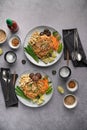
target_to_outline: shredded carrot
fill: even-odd
[[[56,37],[52,36],[51,35],[52,44],[53,42],[52,46],[54,50],[58,50],[59,41],[58,41]]]
[[[39,80],[39,83],[44,85],[41,86],[41,88],[39,88],[40,93],[44,94],[48,88],[49,87],[48,80],[49,79],[43,79]]]
[[[44,86],[44,87],[48,88],[48,80],[46,79],[42,79],[44,80],[40,80],[43,82]]]

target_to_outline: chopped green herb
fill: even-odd
[[[63,48],[63,47],[62,43],[60,43],[57,51],[58,53],[62,53],[61,52]]]
[[[58,32],[56,31],[55,32],[54,30],[53,35],[55,38],[58,34]]]
[[[37,62],[39,62],[39,58],[38,57],[34,52],[32,47],[29,43],[29,45],[26,46],[28,47],[24,47],[24,50]]]
[[[19,86],[16,86],[15,91],[17,95],[21,97],[30,101],[31,100],[27,97],[26,97],[24,93]]]
[[[58,41],[61,40],[61,36],[59,34],[57,37]]]
[[[48,91],[47,89],[46,94],[50,94],[52,91],[53,90],[51,86],[49,86]]]

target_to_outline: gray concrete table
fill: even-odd
[[[9,18],[16,20],[19,25],[20,28],[18,33],[17,34],[21,39],[22,44],[19,50],[17,51],[16,51],[18,58],[16,63],[12,66],[11,67],[5,62],[3,57],[4,55],[0,56],[0,67],[10,67],[13,73],[15,69],[18,74],[20,74],[26,70],[40,69],[38,70],[44,71],[48,74],[49,74],[52,79],[54,86],[54,93],[52,98],[49,103],[42,107],[38,108],[32,108],[24,106],[23,104],[19,102],[19,106],[16,108],[17,107],[11,108],[6,109],[4,102],[2,91],[0,85],[0,130],[87,130],[87,82],[86,84],[87,78],[87,68],[85,67],[81,68],[77,68],[73,67],[71,60],[70,62],[70,68],[72,69],[72,73],[71,78],[76,78],[79,82],[79,89],[77,93],[75,93],[77,97],[79,102],[77,107],[75,109],[71,110],[66,109],[63,105],[63,99],[64,95],[60,95],[57,91],[57,89],[56,89],[58,85],[62,85],[63,86],[65,90],[65,94],[69,93],[66,89],[65,82],[60,79],[58,75],[58,71],[61,66],[66,65],[66,61],[64,61],[63,55],[61,58],[57,63],[51,66],[46,68],[42,68],[34,65],[29,62],[26,58],[24,54],[23,49],[23,45],[24,39],[29,30],[30,30],[35,27],[40,25],[44,25],[51,26],[57,30],[62,34],[62,29],[77,27],[79,32],[80,37],[84,48],[85,52],[87,52],[87,1],[85,0],[23,0],[0,0],[0,28],[1,28],[5,29],[8,35],[8,38],[12,35],[7,27],[5,20]],[[0,47],[2,47],[4,51],[4,54],[7,50],[11,50],[10,49],[7,42],[1,46]],[[22,65],[21,60],[25,58],[28,62],[24,65]],[[52,69],[56,69],[57,73],[54,77],[52,74]]]

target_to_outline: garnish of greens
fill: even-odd
[[[62,43],[60,43],[57,51],[59,53],[61,53],[63,47]]]
[[[61,38],[60,34],[56,31],[54,31],[53,34],[54,38],[55,36],[59,41]],[[57,51],[59,53],[61,53],[63,47],[62,43],[60,43]]]
[[[26,48],[25,46],[24,49],[36,62],[39,62],[39,58],[38,57],[34,52],[32,47],[29,43]]]
[[[59,40],[61,40],[61,38],[60,34],[56,31],[54,31],[53,34],[53,36],[57,38]]]
[[[24,92],[21,90],[19,86],[16,86],[15,91],[17,95],[25,99],[30,101],[32,99],[29,99],[29,98],[25,96]]]
[[[53,34],[54,37],[58,36],[58,32],[56,31],[54,31]]]
[[[31,99],[30,99],[26,96],[25,95],[23,91],[21,90],[19,86],[16,86],[15,91],[17,95],[27,100],[31,101]],[[49,87],[47,91],[46,90],[46,95],[48,95],[52,93],[53,88],[50,86]],[[42,95],[38,97],[37,96],[37,100],[38,98],[39,100]]]
[[[48,90],[46,92],[47,96],[49,94],[51,94],[52,90],[53,90],[51,86],[49,86]]]
[[[49,50],[49,52],[47,56],[41,59],[45,64],[50,63],[54,61],[57,55],[58,52],[58,54],[61,53],[63,47],[62,43],[60,43],[61,36],[60,36],[59,32],[55,31],[52,32],[53,37],[54,37],[58,40],[56,41],[60,41],[59,42],[58,50],[54,51],[56,50]],[[31,56],[37,63],[39,62],[39,58],[38,57],[35,53],[32,46],[30,45],[32,44],[29,44],[25,47],[24,48],[25,52]],[[50,33],[49,29],[46,29],[42,32],[40,32],[40,36],[44,35],[44,34],[48,36],[48,37],[51,36],[51,31]],[[55,44],[55,39],[54,42]]]
[[[48,83],[49,86],[45,93],[43,94],[40,94],[34,99],[33,100],[29,98],[25,95],[23,91],[20,87],[21,86],[16,86],[15,91],[17,95],[29,101],[32,101],[33,103],[37,103],[38,105],[44,102],[44,94],[49,95],[50,94],[51,94],[53,89],[52,86],[52,82],[50,80]],[[35,78],[35,74],[34,76],[32,72],[30,75],[30,76],[33,80],[34,81],[36,82],[36,79],[33,78],[33,75]],[[38,77],[41,78],[40,75],[41,77],[40,73],[36,73],[36,76],[40,76]],[[44,78],[47,78],[48,80],[48,76],[46,74]],[[32,84],[31,83],[31,85],[32,85]]]

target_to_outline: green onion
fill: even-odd
[[[55,32],[54,30],[53,35],[55,38],[58,34],[58,32],[56,31]]]
[[[59,34],[57,38],[58,41],[61,40],[61,36]]]
[[[28,47],[24,47],[24,50],[37,62],[39,62],[39,58],[37,56],[34,52],[32,47],[29,43],[29,45],[26,46]]]
[[[30,100],[28,97],[26,97],[24,93],[19,86],[16,86],[15,91],[17,95],[25,99]]]
[[[46,92],[47,95],[51,93],[53,89],[52,88],[50,85],[48,89]]]
[[[61,53],[63,47],[62,43],[60,43],[57,51],[59,53]]]

